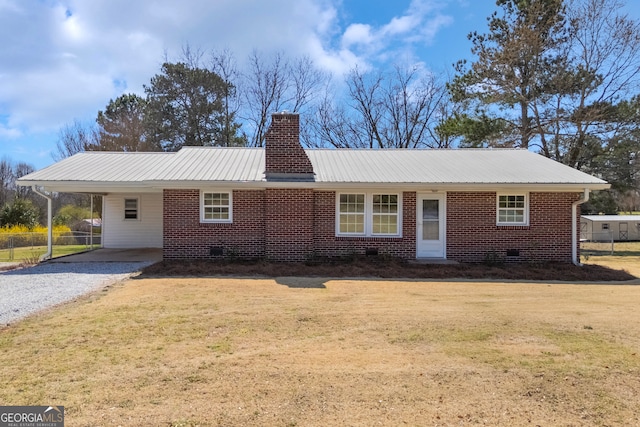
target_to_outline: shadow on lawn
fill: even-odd
[[[235,260],[167,261],[157,263],[143,269],[140,278],[165,276],[172,277],[181,276],[198,277],[217,276],[262,277],[276,278],[277,282],[286,286],[301,288],[323,288],[324,284],[315,278],[377,278],[400,279],[458,279],[544,281],[605,282],[614,281],[630,281],[638,278],[626,272],[596,265],[586,265],[579,267],[572,264],[551,263],[529,264],[501,264],[497,265],[471,264],[419,264],[386,257],[356,257],[347,259],[327,259],[322,262],[304,263],[269,262],[262,260],[243,261]],[[299,277],[308,278],[308,282],[298,280],[290,281],[286,277]]]
[[[324,283],[326,280],[326,278],[314,277],[277,277],[275,280],[278,284],[286,286],[290,288],[315,289],[327,289]]]

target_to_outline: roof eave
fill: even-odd
[[[268,182],[264,180],[230,181],[144,181],[140,182],[70,181],[56,181],[18,180],[18,185],[25,186],[39,186],[48,191],[63,192],[125,192],[129,191],[152,192],[158,192],[164,189],[186,189],[214,187],[218,188],[249,189],[280,188],[327,189],[368,188],[399,188],[418,191],[494,191],[516,189],[532,191],[577,192],[587,189],[593,191],[609,189],[611,185],[605,182],[593,183],[491,183],[450,183],[441,182],[437,183],[393,182],[334,182],[300,181],[291,182],[283,181]]]

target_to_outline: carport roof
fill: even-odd
[[[278,183],[277,186],[290,185],[309,187],[393,185],[411,186],[430,185],[430,188],[493,186],[541,186],[549,188],[598,189],[608,188],[608,184],[602,180],[529,151],[512,149],[402,150],[311,149],[305,150],[314,168],[315,178],[314,182]],[[73,191],[114,187],[123,188],[174,188],[206,184],[263,187],[277,184],[268,182],[265,177],[265,152],[262,148],[185,147],[174,153],[83,152],[18,179],[19,185],[38,185],[54,191]]]

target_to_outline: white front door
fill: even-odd
[[[445,194],[417,194],[417,258],[445,258]]]

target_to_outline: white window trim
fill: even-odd
[[[206,190],[201,190],[200,193],[199,207],[200,209],[200,223],[233,223],[233,191],[216,190],[208,189]],[[214,219],[205,219],[204,210],[204,193],[213,193],[228,194],[229,198],[229,218],[224,220]]]
[[[529,226],[529,213],[530,209],[529,196],[529,192],[502,192],[496,194],[496,226]],[[524,222],[499,222],[500,212],[500,196],[524,196]]]
[[[123,216],[123,221],[140,221],[141,219],[140,197],[124,197],[123,200],[123,208],[122,212]],[[128,200],[135,200],[136,202],[136,218],[126,218],[126,201]]]
[[[402,231],[403,205],[402,192],[394,191],[368,191],[355,190],[351,191],[346,191],[336,192],[335,203],[335,233],[336,237],[391,237],[393,238],[402,237]],[[396,195],[398,198],[398,210],[397,214],[398,222],[398,233],[390,234],[373,233],[373,195]],[[340,195],[350,195],[352,194],[364,194],[365,198],[364,221],[364,233],[340,233]]]

